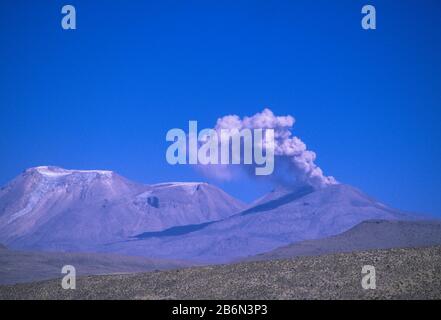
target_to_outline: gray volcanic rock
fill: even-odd
[[[175,226],[202,223],[227,217],[241,210],[245,206],[219,189],[204,183],[174,183],[154,185],[143,185],[132,182],[111,171],[91,170],[67,170],[55,167],[35,167],[26,171],[0,190],[0,241],[11,248],[62,250],[85,250],[111,242],[124,240],[145,231],[158,231]]]
[[[150,259],[139,257],[123,256],[108,254],[86,253],[37,252],[17,251],[2,249],[0,252],[0,284],[12,284],[22,282],[30,282],[62,277],[61,270],[64,265],[74,265],[77,275],[108,274],[141,272],[179,268],[188,266],[184,262],[161,260]]]
[[[304,240],[321,238],[341,233],[366,220],[374,219],[395,220],[404,220],[416,218],[415,216],[388,207],[364,194],[360,191],[348,185],[339,184],[316,190],[310,186],[291,191],[277,191],[260,200],[256,205],[237,214],[216,222],[192,226],[178,230],[168,230],[157,233],[146,233],[140,234],[137,241],[119,242],[104,249],[127,254],[145,255],[150,257],[183,259],[209,263],[227,262],[239,258],[266,252],[285,245]]]
[[[378,250],[362,252],[337,254],[311,257],[300,257],[292,259],[250,262],[226,265],[199,267],[177,270],[134,274],[78,277],[76,290],[63,290],[59,280],[22,284],[11,286],[0,286],[0,299],[217,299],[266,299],[270,300],[281,299],[441,299],[441,246],[440,247],[414,248]],[[374,265],[376,272],[376,290],[366,290],[361,287],[362,269],[363,265]]]
[[[335,253],[360,251],[372,249],[399,248],[414,248],[441,245],[441,221],[396,221],[374,220],[368,220],[359,224],[347,231],[337,235],[321,239],[309,240],[302,241],[261,254],[240,260],[247,261],[285,259],[300,256],[311,256]]]

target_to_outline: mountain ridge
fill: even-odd
[[[348,252],[363,251],[375,249],[406,248],[414,248],[436,246],[441,245],[441,220],[390,221],[386,220],[366,220],[344,232],[333,236],[319,239],[307,240],[291,244],[257,255],[237,260],[240,261],[258,261],[263,260],[286,259],[302,256],[312,256],[339,253]]]
[[[108,249],[127,254],[147,255],[164,258],[173,256],[181,259],[207,263],[226,263],[244,256],[256,254],[272,250],[278,247],[303,240],[314,239],[335,235],[345,231],[363,221],[373,219],[400,220],[412,220],[417,219],[416,215],[392,209],[370,197],[365,195],[357,189],[347,185],[339,184],[316,190],[306,189],[302,191],[284,192],[266,202],[262,203],[219,221],[193,226],[185,232],[181,232],[177,235],[165,232],[154,234],[139,235],[136,241],[124,242],[112,245]]]
[[[0,190],[0,241],[12,248],[62,250],[82,250],[94,245],[125,239],[145,231],[159,231],[172,227],[218,220],[241,210],[245,205],[216,187],[205,183],[190,183],[145,185],[133,182],[111,171],[99,170],[68,170],[57,167],[42,166],[28,169]]]
[[[0,241],[13,249],[102,252],[141,256],[158,259],[174,259],[190,261],[197,263],[222,263],[265,252],[296,242],[327,237],[342,233],[363,221],[372,219],[395,220],[415,220],[415,215],[390,208],[355,188],[344,184],[335,184],[320,188],[306,186],[294,188],[279,188],[260,199],[251,206],[246,206],[220,189],[207,183],[181,182],[170,182],[148,185],[135,183],[111,171],[101,170],[69,170],[45,166],[28,169],[0,192]]]

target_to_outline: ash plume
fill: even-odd
[[[300,186],[309,185],[315,188],[320,188],[337,183],[336,179],[331,176],[325,176],[321,168],[315,164],[316,157],[316,153],[308,149],[305,143],[299,138],[293,135],[292,130],[295,123],[295,118],[289,115],[285,116],[276,116],[270,109],[266,108],[261,112],[249,117],[247,116],[241,118],[237,115],[227,115],[218,119],[214,129],[219,132],[222,129],[274,129],[274,148],[275,164],[274,173],[266,178],[272,179],[277,184],[296,186]],[[240,170],[251,174],[252,165],[209,165],[198,167],[205,175],[224,180],[230,180],[237,176]]]

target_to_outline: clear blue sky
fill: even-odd
[[[441,4],[438,0],[364,1],[345,0],[305,1],[240,1],[36,1],[2,0],[0,6],[0,129],[0,184],[4,184],[26,168],[38,165],[55,165],[68,168],[114,170],[131,179],[142,182],[206,180],[190,167],[171,167],[165,160],[165,134],[171,128],[187,126],[188,120],[198,120],[202,127],[211,127],[218,117],[228,114],[251,115],[268,106],[279,115],[291,114],[298,120],[294,131],[318,156],[318,163],[328,175],[333,175],[340,181],[356,186],[380,200],[397,208],[441,215],[441,171],[440,162],[441,140]],[[241,199],[250,200],[267,191],[270,186],[241,181],[219,185]],[[361,7],[369,2],[377,8],[377,31],[363,31],[360,25]],[[72,3],[77,9],[77,31],[61,30],[61,6]]]

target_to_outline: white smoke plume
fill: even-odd
[[[270,109],[266,108],[261,112],[249,117],[240,118],[238,115],[228,115],[218,119],[214,129],[219,132],[222,129],[272,129],[274,130],[274,143],[275,167],[274,174],[270,177],[280,183],[294,185],[308,185],[318,188],[337,183],[334,177],[324,175],[322,170],[314,163],[316,156],[315,152],[308,150],[305,144],[300,138],[293,136],[292,131],[295,120],[293,116],[275,116]],[[236,169],[238,169],[236,165],[211,165],[204,168],[200,168],[204,174],[221,179],[229,179],[234,178]],[[240,169],[250,172],[250,165],[240,165]]]

